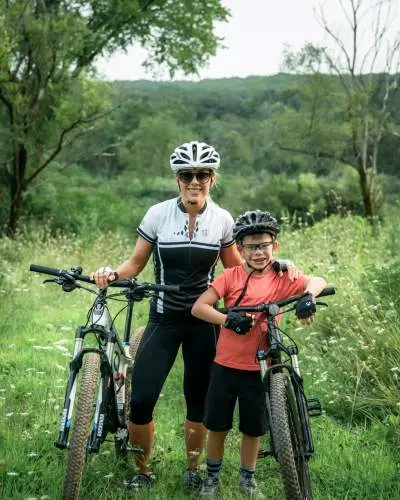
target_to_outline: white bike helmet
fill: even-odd
[[[216,150],[211,146],[203,142],[192,141],[189,143],[184,143],[176,148],[170,157],[170,166],[174,173],[187,168],[209,168],[216,171],[220,166],[220,157]]]

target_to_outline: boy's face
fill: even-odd
[[[277,249],[278,245],[271,235],[266,233],[260,233],[262,234],[247,235],[244,237],[242,243],[238,245],[239,250],[242,256],[249,266],[257,270],[263,270],[272,260],[273,254]]]

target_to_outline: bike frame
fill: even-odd
[[[128,303],[124,331],[124,339],[121,344],[117,330],[113,322],[107,306],[107,289],[103,289],[98,295],[92,308],[88,327],[81,326],[76,329],[73,359],[70,364],[70,368],[60,423],[58,440],[54,443],[57,448],[68,448],[68,437],[72,422],[74,403],[76,395],[77,377],[82,366],[84,356],[91,352],[97,353],[100,358],[100,380],[93,426],[88,446],[88,453],[98,453],[101,444],[105,439],[108,432],[112,432],[127,435],[127,426],[125,420],[124,408],[127,403],[123,388],[129,365],[131,361],[128,350],[133,313],[133,301],[128,295]],[[99,348],[88,348],[84,347],[85,336],[94,334],[99,344]]]
[[[277,325],[276,317],[279,313],[279,307],[275,304],[270,304],[266,311],[267,334],[270,346],[267,350],[258,350],[257,357],[260,367],[260,372],[261,378],[266,389],[266,408],[269,422],[271,419],[271,408],[269,394],[269,378],[271,373],[285,370],[288,372],[291,383],[293,387],[299,413],[302,432],[302,436],[305,448],[305,455],[308,459],[315,454],[314,446],[309,418],[309,411],[304,392],[304,386],[303,379],[300,373],[298,358],[298,350],[296,345],[285,346],[283,337]],[[271,445],[271,451],[261,450],[261,456],[276,455],[274,447],[272,432],[270,433]],[[289,355],[289,360],[282,364],[282,353],[284,352]]]

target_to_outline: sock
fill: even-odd
[[[219,475],[222,463],[222,459],[216,460],[207,459],[206,463],[207,465],[207,473],[208,477],[212,477],[213,479],[218,480],[219,479]]]
[[[254,476],[255,470],[255,468],[251,468],[241,465],[240,468],[240,482],[246,481],[250,479]]]

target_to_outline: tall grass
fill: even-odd
[[[375,231],[360,218],[330,218],[314,226],[292,231],[288,223],[280,238],[280,255],[292,258],[305,272],[323,276],[337,289],[337,296],[325,298],[330,308],[320,308],[312,327],[303,328],[290,317],[285,320],[284,329],[296,330],[294,336],[301,346],[300,355],[301,366],[309,391],[322,399],[327,415],[313,423],[317,454],[311,465],[317,499],[398,499],[399,472],[398,453],[394,448],[399,444],[399,378],[400,359],[399,336],[399,262],[396,254],[399,247],[399,224],[393,215]],[[117,234],[105,234],[95,239],[70,235],[51,236],[46,228],[22,233],[14,240],[0,239],[0,477],[2,482],[0,497],[7,499],[59,498],[66,453],[54,448],[75,327],[85,322],[85,311],[90,304],[91,296],[79,290],[65,294],[54,284],[42,285],[43,278],[27,272],[31,262],[61,268],[82,265],[86,274],[103,264],[116,265],[131,253],[133,242]],[[179,359],[164,388],[155,415],[157,433],[153,464],[160,481],[155,491],[142,498],[185,498],[177,482],[185,466],[182,436],[182,426],[185,416],[181,386],[182,367]],[[126,498],[121,481],[133,471],[132,463],[116,463],[112,443],[103,446],[100,454],[89,461],[81,498]],[[238,498],[239,434],[234,429],[228,439],[222,475],[225,498]],[[281,483],[276,463],[269,460],[259,462],[257,473],[263,488],[270,498],[282,498]],[[145,324],[148,304],[140,303],[135,316],[138,324]],[[151,270],[147,269],[143,277],[151,280]]]

